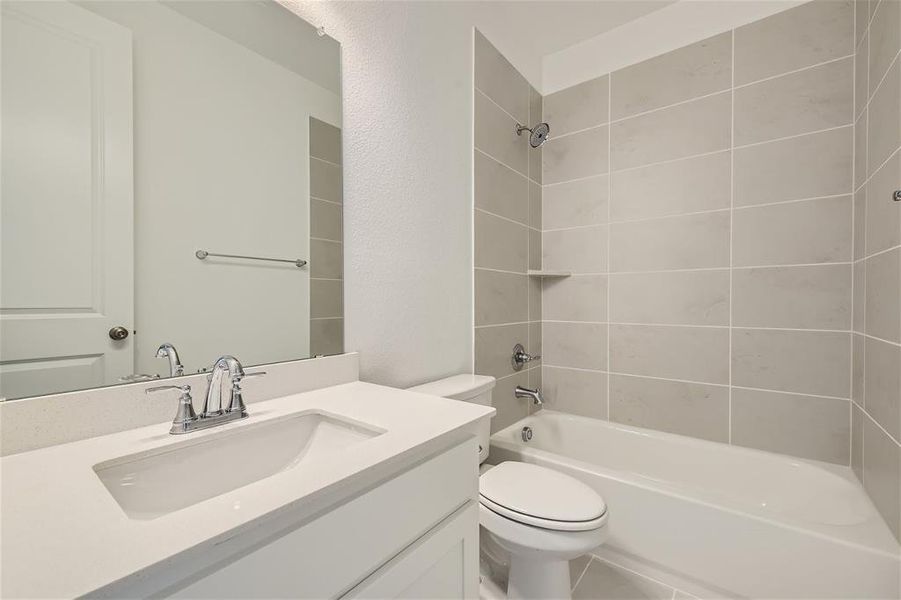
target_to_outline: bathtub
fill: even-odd
[[[899,546],[854,477],[851,469],[571,415],[543,410],[491,435],[490,462],[517,460],[546,466],[570,474],[591,486],[603,496],[610,510],[610,538],[595,554],[689,592],[706,596],[762,598],[899,598]],[[522,427],[531,427],[532,440],[523,442]]]

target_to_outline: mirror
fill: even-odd
[[[174,345],[185,375],[208,369],[219,355],[233,354],[247,366],[343,352],[343,271],[340,44],[272,0],[135,1],[2,1],[2,194],[0,198],[0,398],[11,399],[169,376],[178,368],[164,344]]]

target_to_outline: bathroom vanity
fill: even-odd
[[[170,435],[167,422],[9,455],[0,460],[2,479],[2,571],[0,593],[4,597],[262,597],[474,597],[478,596],[477,427],[494,414],[494,409],[355,381],[248,404],[249,418],[187,435]],[[355,354],[319,360],[356,362]]]

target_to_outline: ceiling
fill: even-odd
[[[478,28],[537,89],[541,87],[541,63],[543,57],[618,27],[674,3],[675,0],[503,0],[470,2]]]

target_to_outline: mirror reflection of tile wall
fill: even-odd
[[[343,353],[343,256],[341,130],[327,123],[310,117],[310,245],[311,267],[310,293],[311,297],[310,320],[310,355]]]

